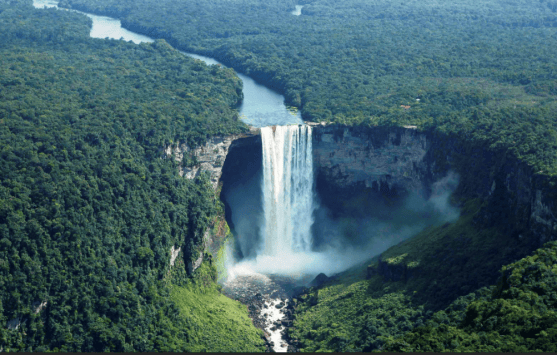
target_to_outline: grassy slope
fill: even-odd
[[[434,312],[450,307],[460,307],[479,296],[467,293],[487,294],[486,288],[480,288],[495,284],[501,266],[520,258],[525,252],[521,242],[499,233],[496,228],[483,229],[475,225],[475,217],[480,207],[473,200],[463,207],[461,218],[454,223],[427,229],[416,236],[389,249],[380,256],[337,275],[319,289],[311,289],[309,293],[302,296],[296,309],[295,328],[290,331],[291,335],[300,342],[302,351],[345,351],[349,350],[368,351],[381,348],[385,342],[420,326],[430,318]],[[407,268],[408,282],[386,280],[378,271],[379,260],[383,261],[391,272]],[[367,264],[373,270],[371,278],[366,280]]]
[[[215,268],[208,262],[204,261],[202,265],[196,272],[196,277],[183,286],[172,285],[171,300],[179,306],[180,315],[188,320],[190,325],[190,339],[191,351],[198,352],[204,351],[221,352],[237,351],[246,352],[253,352],[265,350],[261,336],[261,331],[253,326],[246,307],[239,302],[226,297],[219,292],[219,287],[214,281],[216,273]]]

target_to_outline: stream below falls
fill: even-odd
[[[230,298],[240,301],[248,307],[250,317],[256,327],[263,330],[268,351],[279,352],[296,352],[296,342],[291,341],[286,333],[286,329],[292,326],[293,318],[293,304],[291,299],[297,288],[311,280],[312,276],[298,278],[280,275],[266,275],[254,272],[246,275],[239,275],[227,281],[223,286],[223,293]]]

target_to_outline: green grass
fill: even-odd
[[[251,320],[248,316],[248,311],[246,306],[219,293],[219,287],[213,280],[214,268],[205,261],[197,271],[195,278],[185,286],[172,285],[171,298],[179,308],[181,316],[189,320],[190,325],[190,337],[191,351],[196,352],[206,351],[217,352],[260,352],[265,350],[263,341],[261,337],[262,331],[254,327]]]

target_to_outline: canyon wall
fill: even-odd
[[[531,167],[503,151],[494,151],[481,144],[468,142],[466,137],[455,137],[428,132],[417,131],[415,127],[347,127],[339,125],[316,125],[313,132],[314,161],[318,183],[336,193],[355,193],[368,187],[386,194],[417,191],[428,197],[431,184],[444,176],[451,170],[461,176],[457,194],[465,198],[476,198],[488,202],[479,217],[480,221],[493,225],[497,224],[506,228],[506,232],[520,239],[529,233],[535,247],[556,238],[556,184],[547,177],[536,174]]]
[[[208,139],[206,143],[200,146],[192,148],[185,143],[181,143],[174,145],[170,145],[164,148],[164,158],[174,158],[178,162],[183,162],[185,157],[189,162],[188,164],[180,164],[179,169],[180,175],[188,179],[193,179],[198,176],[203,171],[210,173],[210,180],[215,191],[216,190],[221,176],[225,159],[232,145],[238,145],[251,144],[250,137],[256,137],[256,143],[261,131],[257,128],[251,128],[249,133],[225,136],[216,136]]]
[[[536,174],[531,167],[504,152],[493,151],[477,143],[468,142],[466,137],[453,137],[432,132],[421,132],[413,127],[347,127],[339,125],[313,125],[313,154],[317,184],[341,198],[345,194],[357,194],[364,189],[371,189],[382,193],[399,195],[411,191],[419,191],[424,197],[429,197],[431,184],[453,171],[461,178],[456,194],[466,199],[477,198],[487,203],[478,217],[479,222],[493,225],[498,224],[516,238],[531,238],[534,248],[556,237],[556,188],[547,177]],[[165,156],[180,161],[187,155],[195,158],[195,164],[180,167],[180,174],[192,180],[203,171],[209,171],[212,185],[217,190],[223,171],[223,166],[230,153],[230,168],[227,174],[242,174],[238,160],[247,159],[247,151],[261,149],[261,138],[256,128],[247,134],[212,138],[203,146],[191,149],[185,145],[170,146],[165,148]],[[202,249],[187,268],[193,271],[203,258]],[[213,243],[211,233],[206,233],[204,237],[204,250]]]
[[[213,188],[217,192],[222,173],[225,160],[231,149],[248,145],[261,145],[260,130],[256,128],[251,128],[249,132],[242,134],[223,136],[216,136],[208,139],[206,143],[200,146],[192,148],[185,143],[181,143],[167,146],[162,150],[162,158],[173,159],[179,163],[179,174],[184,177],[191,180],[197,177],[203,172],[209,173],[209,178]],[[205,251],[218,249],[217,240],[223,239],[223,235],[215,235],[214,230],[219,234],[223,228],[214,228],[214,225],[210,225],[203,235],[203,245],[195,246],[195,250],[189,250],[185,248],[178,247],[176,250],[173,245],[170,251],[170,264],[174,267],[174,261],[178,256],[181,248],[185,254],[184,257],[188,273],[193,273],[201,264],[203,260]],[[220,226],[224,221],[215,221]]]
[[[432,173],[433,165],[425,160],[425,156],[431,147],[431,143],[424,134],[418,132],[412,128],[397,128],[387,129],[383,128],[365,129],[358,127],[334,126],[318,126],[313,129],[313,151],[316,174],[324,183],[346,190],[351,189],[371,188],[378,191],[382,189],[387,191],[396,189],[406,191],[414,191],[427,189],[434,177]]]

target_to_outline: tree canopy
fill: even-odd
[[[197,337],[203,330],[203,322],[188,317],[172,299],[173,285],[185,285],[189,282],[184,269],[191,248],[197,247],[216,210],[214,193],[207,177],[203,175],[193,181],[179,176],[178,162],[164,158],[163,147],[183,141],[193,146],[214,135],[242,132],[247,127],[240,122],[235,107],[241,98],[241,83],[232,70],[211,66],[178,53],[163,40],[150,44],[137,45],[122,41],[89,39],[90,21],[86,16],[59,10],[36,10],[27,3],[1,3],[0,7],[0,155],[0,348],[4,351],[188,351],[219,342],[200,344]],[[257,331],[244,318],[230,335],[239,339]],[[175,268],[169,266],[171,246],[183,249]],[[238,350],[256,351],[261,343],[237,343]],[[237,310],[230,317],[243,314]]]
[[[158,38],[164,38],[178,48],[211,56],[284,93],[287,103],[300,108],[304,120],[334,122],[350,125],[417,125],[421,129],[439,129],[447,134],[466,135],[472,140],[488,140],[496,146],[507,148],[518,158],[533,166],[535,171],[554,176],[556,171],[556,4],[551,0],[477,1],[472,0],[445,2],[433,0],[404,2],[351,0],[342,2],[330,0],[303,1],[302,16],[292,16],[295,1],[241,0],[210,0],[177,2],[169,0],[63,0],[60,5],[121,18],[124,27]]]

